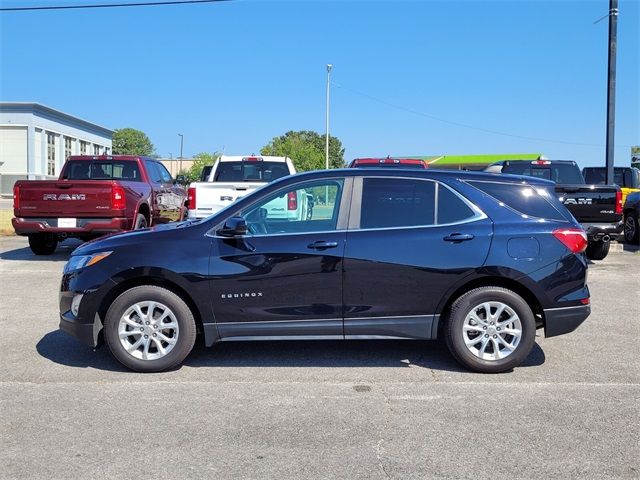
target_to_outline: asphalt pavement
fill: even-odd
[[[117,479],[188,478],[369,479],[492,478],[497,479],[640,478],[640,253],[620,251],[590,266],[593,315],[574,333],[545,340],[539,331],[535,348],[523,366],[506,374],[482,375],[462,371],[440,342],[263,342],[222,344],[209,349],[197,347],[179,370],[158,374],[138,374],[124,370],[104,347],[94,352],[57,329],[57,292],[62,268],[75,244],[64,242],[52,257],[33,257],[23,237],[0,237],[0,323],[2,330],[0,385],[0,479]]]

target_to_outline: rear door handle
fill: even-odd
[[[442,240],[456,243],[464,241],[472,240],[474,237],[474,235],[470,234],[453,233],[449,235],[444,237]]]
[[[338,242],[317,241],[308,245],[309,250],[310,249],[323,250],[330,248],[334,248],[338,246]]]

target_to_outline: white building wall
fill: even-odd
[[[10,195],[14,181],[21,179],[50,179],[57,178],[65,161],[65,136],[72,139],[72,155],[80,155],[80,140],[88,143],[87,154],[93,154],[95,145],[99,146],[99,150],[102,154],[111,152],[112,144],[110,131],[56,111],[36,107],[30,111],[22,111],[0,110],[0,162],[5,162],[0,168],[0,195]],[[47,133],[55,133],[55,175],[47,175]]]
[[[18,174],[25,171],[27,167],[28,151],[28,127],[26,126],[0,126],[0,161],[4,162],[2,168],[3,172]]]

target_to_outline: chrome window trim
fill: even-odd
[[[247,235],[239,237],[231,237],[215,235],[211,235],[208,231],[205,235],[211,238],[231,239],[236,238],[240,239],[263,238],[272,237],[302,235],[306,235],[327,234],[334,233],[347,232],[347,229],[341,229],[339,230],[318,231],[304,232],[281,233],[265,234],[259,234],[257,235],[248,233]]]

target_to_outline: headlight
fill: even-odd
[[[64,268],[64,273],[68,273],[79,270],[79,269],[93,265],[104,259],[112,253],[110,250],[106,252],[101,252],[90,255],[71,256],[69,260],[66,264]]]

